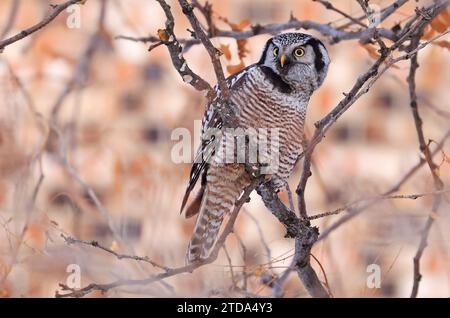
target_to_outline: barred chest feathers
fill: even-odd
[[[294,89],[280,86],[280,82],[273,78],[269,71],[265,71],[262,67],[256,65],[247,70],[246,79],[241,85],[237,85],[236,89],[232,90],[231,100],[243,127],[251,127],[256,128],[260,127],[275,128],[282,128],[285,123],[286,117],[296,116],[300,121],[296,124],[303,124],[310,96],[312,92],[309,87],[302,87]],[[254,126],[259,123],[263,126]]]
[[[269,144],[275,142],[279,145],[278,153],[275,155],[277,160],[272,178],[277,191],[284,187],[302,150],[303,132],[303,127],[308,103],[311,92],[308,87],[303,88],[299,87],[295,89],[280,86],[280,81],[272,74],[260,66],[255,66],[248,69],[245,79],[241,85],[237,84],[232,92],[231,99],[233,107],[234,106],[242,128],[265,129],[276,129],[278,135],[274,136],[269,132],[267,138]],[[258,158],[262,161],[271,159],[264,159]],[[273,153],[267,155],[275,156]]]

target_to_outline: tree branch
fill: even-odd
[[[208,36],[210,39],[217,38],[232,38],[238,40],[242,40],[263,34],[274,34],[291,29],[297,29],[314,30],[331,39],[332,44],[346,40],[361,40],[367,43],[374,31],[366,28],[358,31],[342,31],[355,22],[338,28],[331,27],[329,23],[323,23],[323,24],[308,20],[299,20],[292,16],[290,20],[284,23],[276,23],[261,25],[260,24],[252,25],[249,30],[237,31],[222,30],[214,25],[214,32],[209,32]],[[382,10],[381,22],[383,21],[409,0],[397,0],[396,2]],[[120,39],[146,43],[151,42],[159,42],[159,38],[153,36],[143,37],[135,37],[120,35],[115,38]],[[399,38],[391,29],[381,28],[376,30],[380,36],[394,41]],[[185,45],[185,51],[193,45],[195,45],[203,43],[198,39],[179,39],[178,42]],[[353,20],[359,21],[365,17],[365,15]]]
[[[124,259],[133,259],[133,260],[146,262],[150,264],[154,267],[160,268],[161,269],[165,271],[169,270],[170,269],[166,267],[161,265],[151,260],[146,256],[143,257],[134,255],[128,255],[119,253],[98,243],[97,241],[87,241],[76,239],[70,236],[67,236],[62,233],[61,232],[61,236],[68,245],[77,244],[82,244],[94,247],[100,249],[109,253],[113,255],[119,259],[119,260]]]
[[[7,22],[6,23],[1,33],[0,34],[0,40],[2,40],[7,36],[9,32],[12,28],[17,17],[18,10],[20,6],[20,0],[13,0],[11,4],[11,7]]]
[[[29,28],[24,30],[17,34],[11,37],[4,40],[0,41],[0,54],[4,49],[5,47],[14,43],[38,31],[44,27],[52,21],[63,11],[70,6],[76,4],[84,4],[87,0],[70,0],[62,4],[56,5],[52,5],[52,12],[48,16],[38,23]]]
[[[174,18],[171,12],[170,6],[163,0],[157,0],[164,12],[166,17],[165,28],[164,30],[159,30],[158,32],[160,40],[168,49],[171,57],[172,63],[182,78],[184,82],[193,86],[196,90],[200,91],[210,99],[214,98],[211,86],[203,79],[191,70],[183,56],[182,51],[182,47],[175,34],[174,33]]]
[[[436,191],[424,193],[410,194],[386,195],[374,196],[376,197],[365,199],[360,199],[356,201],[352,202],[334,210],[320,213],[309,216],[308,219],[311,220],[317,219],[333,215],[339,214],[345,211],[359,206],[363,203],[363,206],[370,206],[384,200],[402,199],[406,199],[415,200],[419,198],[430,196],[442,195],[443,194],[450,193],[450,190],[439,190],[441,191]]]
[[[419,246],[413,260],[413,285],[410,297],[413,298],[417,297],[420,281],[422,276],[420,272],[420,261],[427,244],[428,237],[436,215],[438,211],[442,198],[442,193],[438,193],[444,188],[444,184],[438,174],[438,166],[433,161],[431,153],[428,145],[425,141],[425,136],[423,131],[422,120],[418,108],[415,79],[417,68],[419,67],[418,60],[418,54],[416,51],[412,56],[410,64],[410,71],[407,80],[409,87],[410,101],[410,105],[415,125],[419,143],[419,147],[425,158],[434,182],[434,186],[436,193],[433,197],[432,208],[431,212],[422,231],[422,233]],[[423,29],[415,38],[411,42],[411,48],[418,48]]]
[[[233,230],[235,222],[242,205],[249,201],[250,194],[260,182],[260,179],[254,179],[250,185],[246,188],[240,198],[236,201],[235,206],[225,227],[222,233],[208,258],[188,265],[176,268],[169,268],[165,269],[165,272],[153,275],[145,279],[123,279],[105,284],[100,284],[92,283],[80,289],[76,289],[70,288],[64,284],[60,284],[61,290],[67,292],[62,294],[57,291],[55,293],[55,297],[82,297],[95,291],[100,291],[104,293],[111,289],[123,286],[127,286],[146,285],[163,280],[166,278],[174,276],[183,273],[190,273],[200,267],[213,262],[217,259],[220,250],[224,244],[228,236]]]

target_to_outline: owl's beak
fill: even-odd
[[[284,54],[282,54],[280,58],[280,61],[281,67],[285,67],[284,66],[286,62],[286,55]]]

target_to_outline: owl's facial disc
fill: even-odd
[[[266,47],[259,63],[270,68],[283,79],[282,80],[293,86],[308,86],[317,89],[322,83],[327,73],[328,65],[330,61],[326,50],[322,42],[308,35],[300,33],[285,33],[274,37],[267,42]]]

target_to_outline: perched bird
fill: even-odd
[[[309,35],[300,33],[283,33],[268,40],[258,62],[227,78],[227,84],[230,90],[230,104],[242,128],[257,128],[277,129],[278,133],[271,141],[279,144],[277,169],[268,175],[275,187],[277,192],[286,186],[287,181],[302,150],[303,130],[308,103],[313,92],[320,87],[326,76],[330,60],[327,50],[321,41]],[[246,186],[250,184],[251,179],[242,162],[224,162],[223,155],[219,156],[219,150],[227,147],[224,134],[219,137],[207,133],[212,129],[220,129],[224,126],[219,111],[220,98],[215,98],[207,106],[202,125],[202,143],[198,151],[191,171],[189,183],[182,204],[181,213],[185,207],[187,200],[197,181],[201,176],[201,187],[195,199],[186,210],[186,218],[199,213],[187,253],[187,261],[191,263],[208,257],[218,235],[225,214],[229,212]],[[216,87],[216,94],[220,97],[220,89]]]

